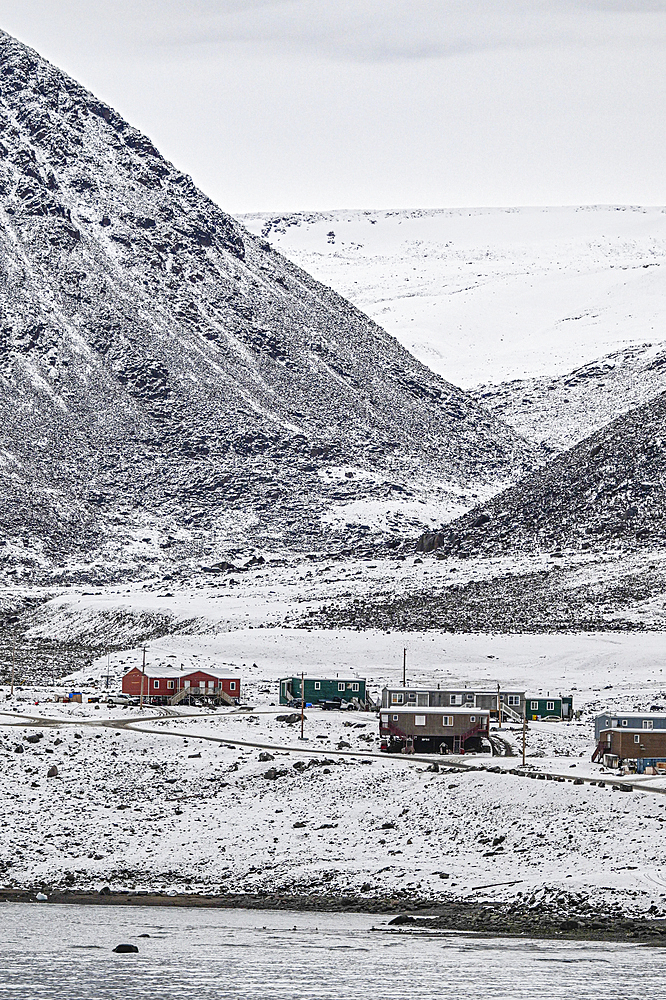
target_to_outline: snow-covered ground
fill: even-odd
[[[360,307],[427,365],[455,384],[467,387],[529,377],[563,375],[587,362],[626,347],[664,340],[666,289],[659,269],[666,250],[666,215],[664,209],[626,206],[590,206],[582,207],[393,211],[337,211],[328,213],[258,214],[240,219],[253,233],[262,234],[282,253]]]
[[[53,721],[40,730],[9,714],[0,717],[1,790],[9,809],[1,819],[0,856],[3,883],[194,890],[398,893],[423,896],[485,894],[531,894],[544,886],[582,892],[642,910],[666,901],[666,853],[662,834],[666,796],[655,791],[624,793],[610,789],[616,777],[589,761],[594,747],[592,717],[603,707],[647,707],[666,696],[661,635],[458,635],[248,628],[225,632],[171,636],[149,645],[148,655],[204,665],[226,663],[241,671],[246,712],[181,710],[176,718],[150,718],[156,711],[46,702],[53,690],[24,687],[3,709]],[[355,672],[368,678],[371,692],[400,678],[405,646],[410,684],[435,684],[455,680],[478,684],[512,683],[535,691],[572,691],[582,718],[574,723],[529,725],[527,763],[549,773],[607,781],[606,786],[535,780],[489,771],[429,771],[425,762],[378,755],[375,713],[327,713],[308,708],[303,744],[297,726],[277,720],[277,677],[304,669]],[[461,763],[500,764],[503,772],[520,764],[521,731],[508,726],[500,734],[517,756],[465,758]],[[98,658],[90,671],[72,679],[71,687],[105,686],[106,657]],[[136,721],[149,731],[116,730],[102,724],[111,718]],[[139,661],[139,648],[111,657],[116,670]],[[37,744],[25,741],[35,731],[45,735]],[[456,766],[452,758],[439,758],[440,767]],[[52,764],[58,767],[58,777],[45,777]],[[665,786],[660,779],[645,779],[646,785]],[[241,744],[263,744],[269,751]]]

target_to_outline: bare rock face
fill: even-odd
[[[505,480],[533,460],[530,446],[465,394],[427,370],[371,320],[254,237],[211,202],[143,136],[82,87],[5,33],[0,36],[0,571],[46,581],[58,573],[95,581],[181,563],[193,544],[204,556],[251,543],[289,549],[330,548],[369,536],[370,525],[328,525],[320,520],[330,506],[437,496],[452,488]]]

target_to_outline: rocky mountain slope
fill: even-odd
[[[666,541],[666,392],[656,399],[622,416],[495,498],[488,504],[456,520],[443,531],[439,539],[424,538],[421,546],[428,548],[428,539],[444,551],[470,555],[544,551],[560,558],[567,553],[620,551],[632,554],[642,548],[664,548]]]
[[[13,38],[0,31],[0,564],[6,571],[49,580],[54,572],[102,578],[181,563],[193,554],[201,561],[220,559],[235,548],[336,548],[367,537],[380,509],[389,533],[439,520],[485,496],[534,459],[526,442],[464,393],[428,370],[369,318],[253,236],[210,201],[144,137],[83,88]]]
[[[564,376],[542,377],[484,386],[474,391],[473,395],[499,418],[505,420],[529,440],[554,451],[563,451],[589,436],[621,414],[637,407],[666,391],[666,348],[662,342],[628,347],[582,366]]]

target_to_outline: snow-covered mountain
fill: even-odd
[[[478,399],[530,439],[560,451],[663,390],[659,359],[666,350],[666,286],[661,269],[666,253],[666,214],[664,208],[598,207],[364,212],[244,216],[243,221],[252,231],[263,234],[280,251],[355,302],[434,371],[474,391]]]
[[[79,85],[11,37],[0,32],[0,532],[4,570],[48,579],[55,569],[96,577],[182,564],[193,551],[203,562],[222,558],[234,548],[339,549],[369,537],[372,524],[397,535],[466,509],[532,461],[532,451],[511,429],[414,358],[376,323],[248,232],[211,202],[144,137]]]

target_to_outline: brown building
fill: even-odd
[[[600,755],[612,755],[622,760],[635,760],[641,758],[666,758],[666,730],[660,729],[650,729],[613,728],[602,731],[597,749],[602,751]]]
[[[467,750],[480,749],[482,737],[489,735],[490,711],[471,708],[391,707],[380,711],[380,728],[381,749],[386,752],[410,752],[463,753]]]

